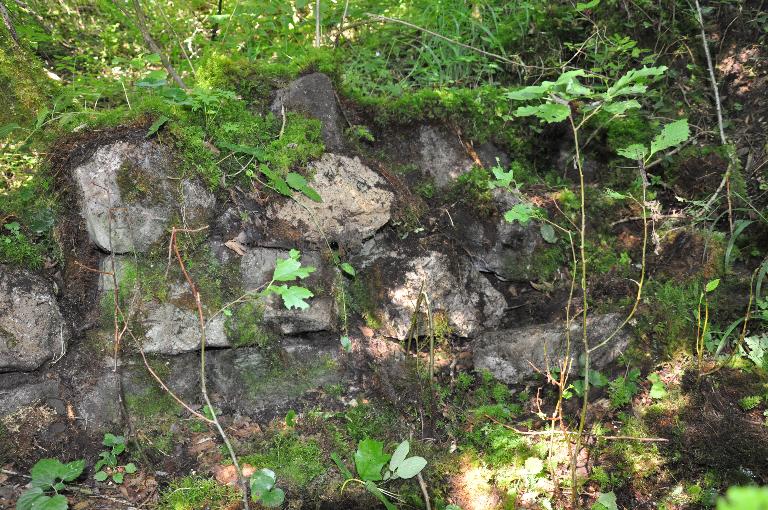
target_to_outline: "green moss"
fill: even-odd
[[[282,61],[274,59],[268,61],[264,59],[256,60],[244,58],[229,53],[225,54],[212,52],[204,58],[197,70],[197,84],[201,86],[238,91],[244,99],[258,108],[266,110],[271,100],[271,95],[274,90],[283,86],[300,75],[315,71],[323,72],[333,77],[337,74],[336,53],[330,49],[312,49],[302,48],[302,52]]]
[[[175,416],[181,409],[178,403],[167,393],[156,387],[153,387],[138,394],[127,394],[125,399],[127,407],[132,416],[136,416],[145,419],[155,419],[159,416]]]
[[[545,244],[537,247],[532,255],[527,254],[520,252],[511,252],[504,260],[504,270],[515,280],[529,280],[545,282],[552,280],[560,269],[566,266],[565,252],[563,248],[557,245],[553,245]]]
[[[162,493],[158,505],[158,510],[197,510],[205,508],[213,510],[222,510],[229,507],[233,503],[239,500],[241,496],[236,488],[219,484],[216,480],[190,476],[172,482]]]
[[[39,111],[45,106],[56,91],[56,84],[49,79],[39,60],[22,49],[16,49],[3,28],[0,32],[0,95],[3,99],[4,108],[0,109],[0,126],[12,122],[24,125],[32,122]]]
[[[258,469],[267,468],[275,471],[279,484],[282,479],[300,487],[305,486],[314,479],[326,471],[327,461],[323,452],[316,440],[303,438],[291,433],[277,433],[270,439],[257,445],[258,453],[249,453],[241,457],[241,463],[247,463]]]
[[[681,348],[688,351],[691,347],[695,332],[694,314],[697,308],[700,291],[698,282],[683,282],[650,280],[644,290],[645,300],[648,304],[647,312],[638,316],[638,327],[642,336],[650,336],[656,349],[661,349],[670,354]]]
[[[264,305],[256,301],[249,301],[238,306],[232,315],[228,317],[225,325],[228,338],[235,347],[250,346],[256,346],[264,348],[273,342],[269,332],[263,327]]]
[[[283,136],[270,142],[266,147],[266,160],[271,168],[283,174],[296,167],[307,163],[313,159],[320,157],[324,151],[321,134],[321,126],[320,121],[289,112],[286,116],[286,122]]]
[[[368,438],[384,438],[388,436],[392,429],[392,424],[396,422],[398,418],[394,411],[387,406],[364,404],[360,404],[351,408],[345,413],[344,417],[346,421],[346,432],[355,442]]]
[[[141,201],[151,203],[157,203],[163,201],[163,195],[159,186],[157,186],[152,177],[139,167],[129,162],[124,162],[117,171],[116,180],[122,199],[127,202],[136,202]]]
[[[453,184],[450,189],[448,195],[452,200],[462,200],[466,203],[488,214],[493,211],[492,202],[493,197],[489,185],[492,177],[489,171],[483,168],[475,166],[471,170],[460,175]]]
[[[59,206],[54,195],[53,179],[37,155],[7,150],[0,154],[0,167],[4,176],[0,181],[0,262],[18,265],[33,269],[39,269],[47,258],[53,261],[60,261],[62,257],[59,247],[54,238],[53,229]]]
[[[376,295],[380,287],[377,283],[375,275],[363,274],[359,274],[356,278],[350,281],[346,289],[347,295],[347,302],[350,309],[360,315],[365,321],[367,326],[373,329],[379,329],[382,325],[377,309]]]

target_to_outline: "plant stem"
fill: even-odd
[[[242,491],[244,510],[249,510],[248,493],[248,488],[236,455],[227,435],[221,425],[211,402],[207,390],[205,366],[206,367],[205,349],[206,345],[206,324],[202,308],[200,294],[194,282],[188,272],[179,251],[176,239],[176,233],[185,229],[177,229],[173,227],[171,237],[171,244],[175,255],[184,276],[189,285],[195,301],[197,312],[201,336],[201,360],[200,364],[201,392],[208,408],[212,420],[227,449],[237,473],[238,481]]]
[[[585,249],[586,241],[585,183],[578,136],[579,130],[573,120],[573,115],[568,115],[573,134],[576,158],[576,164],[579,176],[580,205],[579,248],[581,272],[580,279],[582,290],[582,339],[584,351],[584,381],[583,400],[578,429],[571,465],[572,497],[573,508],[578,508],[577,465],[583,431],[585,427],[589,393],[589,383],[590,353],[587,326],[587,317],[588,307],[586,274],[587,276],[587,266]]]

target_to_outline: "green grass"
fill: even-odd
[[[240,499],[240,495],[235,488],[222,485],[212,479],[189,476],[172,482],[162,493],[158,505],[158,510],[199,510],[204,509],[219,510]]]
[[[244,455],[240,458],[241,464],[248,463],[257,469],[268,468],[274,470],[279,484],[283,479],[299,487],[305,486],[314,479],[325,472],[329,465],[322,450],[316,440],[300,437],[292,433],[282,433],[278,432],[270,440],[257,444],[257,452]]]

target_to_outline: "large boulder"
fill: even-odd
[[[287,337],[276,339],[268,346],[231,349],[219,349],[207,351],[206,358],[208,392],[215,406],[225,411],[239,414],[254,415],[264,411],[274,412],[290,408],[291,402],[310,390],[340,381],[341,377],[338,361],[340,350],[337,336],[306,339]],[[185,401],[194,405],[202,402],[200,391],[200,353],[186,353],[163,359],[164,371],[163,378],[170,389]],[[123,388],[127,398],[145,395],[149,392],[162,392],[155,381],[146,375],[146,369],[140,360],[134,360],[123,371]],[[118,399],[110,404],[112,411],[104,411],[91,405],[88,411],[95,416],[110,417],[118,407]]]
[[[433,313],[445,318],[454,334],[464,337],[473,337],[500,324],[506,305],[505,297],[492,286],[485,276],[475,271],[470,261],[464,257],[433,251],[410,255],[394,250],[376,254],[363,263],[364,272],[363,276],[370,286],[382,285],[379,298],[375,300],[376,312],[383,323],[382,334],[402,340],[408,336],[419,295],[423,291],[428,296]],[[420,311],[426,311],[424,302]],[[417,333],[424,334],[423,328]]]
[[[177,354],[200,349],[202,336],[197,310],[183,308],[171,303],[163,303],[151,308],[141,322],[142,326],[146,331],[143,346],[144,352],[159,354]],[[226,347],[230,345],[225,330],[225,318],[221,314],[205,323],[206,347]]]
[[[283,304],[280,296],[273,294],[262,300],[259,308],[260,318],[264,326],[285,335],[292,335],[333,329],[336,322],[335,301],[328,291],[331,287],[333,275],[317,251],[305,251],[301,258],[302,265],[315,267],[316,271],[307,278],[291,284],[303,286],[314,290],[316,296],[308,300],[309,308],[304,310],[298,309],[287,309]],[[240,267],[242,283],[246,290],[257,289],[270,281],[278,258],[285,259],[289,257],[288,250],[272,248],[255,248],[250,250],[242,257]],[[237,323],[233,329],[237,330]]]
[[[498,212],[489,226],[478,218],[465,222],[459,222],[457,229],[467,241],[468,249],[473,253],[475,264],[478,270],[490,273],[505,281],[537,281],[545,275],[541,274],[546,261],[543,251],[547,249],[547,244],[542,237],[539,223],[534,221],[524,224],[507,222],[504,218],[504,213],[524,201],[518,193],[497,189],[493,191],[493,205]]]
[[[47,361],[65,354],[71,334],[70,329],[59,308],[52,285],[40,277],[27,271],[0,265],[0,372],[17,371],[33,371]]]
[[[114,253],[143,252],[164,235],[171,220],[177,213],[181,215],[186,225],[194,226],[208,217],[214,204],[214,198],[206,189],[193,181],[168,179],[172,166],[173,159],[170,151],[154,141],[121,141],[99,147],[90,158],[72,171],[79,189],[81,210],[91,240],[103,250]]]
[[[418,138],[419,155],[418,162],[422,171],[433,178],[436,185],[440,188],[448,187],[452,183],[462,174],[469,171],[479,162],[484,168],[491,168],[498,163],[506,167],[509,163],[509,157],[502,151],[489,142],[478,145],[474,150],[477,161],[470,155],[470,151],[465,147],[457,134],[452,132],[444,126],[428,125],[423,125],[419,127]]]
[[[291,83],[285,88],[279,90],[271,107],[272,112],[279,117],[283,110],[302,113],[319,120],[322,125],[322,135],[326,149],[331,152],[340,150],[344,148],[343,125],[343,117],[338,105],[332,82],[327,75],[320,73],[314,73],[299,78]]]
[[[384,180],[357,159],[328,153],[308,167],[315,178],[311,184],[322,198],[322,203],[314,202],[304,195],[298,194],[296,201],[286,201],[275,206],[270,216],[291,225],[301,231],[302,238],[307,241],[324,242],[323,234],[332,240],[337,240],[357,244],[370,237],[389,221],[395,194],[388,190]]]
[[[58,381],[42,379],[38,381],[27,382],[16,380],[7,376],[15,374],[6,374],[0,377],[0,416],[4,416],[12,413],[23,407],[37,404],[41,402],[55,399],[59,396],[60,388]]]
[[[567,346],[567,337],[564,323],[559,321],[547,324],[483,333],[473,343],[474,366],[478,370],[488,370],[498,379],[509,384],[518,384],[528,381],[537,374],[535,367],[540,370],[545,370],[548,363],[550,367],[558,366],[565,357]],[[607,344],[593,352],[591,358],[591,368],[599,370],[605,368],[625,350],[630,340],[629,333],[626,328],[619,331]],[[587,328],[590,345],[597,345],[619,328],[624,320],[623,314],[614,313],[590,316],[587,322]],[[574,367],[578,367],[578,360],[583,351],[581,320],[575,320],[570,327],[570,355]]]

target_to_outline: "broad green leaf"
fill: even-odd
[[[31,510],[33,503],[42,497],[46,497],[41,487],[32,487],[21,494],[16,504],[16,510]]]
[[[65,481],[73,481],[79,477],[82,473],[84,469],[85,465],[85,460],[77,460],[65,464],[58,477]]]
[[[508,99],[522,101],[542,98],[545,94],[549,92],[554,84],[555,83],[545,81],[540,85],[527,87],[517,90],[508,92],[504,95]]]
[[[540,232],[545,242],[552,244],[557,242],[557,236],[554,229],[551,225],[547,223],[543,223],[540,227]]]
[[[122,484],[124,480],[124,474],[120,472],[116,472],[112,475],[112,479],[114,483],[118,484]]]
[[[350,479],[354,477],[350,470],[346,467],[337,452],[332,452],[330,457],[336,465],[346,480]]]
[[[400,464],[396,471],[396,473],[400,478],[409,479],[415,476],[422,471],[427,464],[427,461],[423,457],[415,456],[406,459]]]
[[[391,471],[395,471],[405,459],[409,451],[409,444],[408,440],[403,440],[405,441],[401,442],[393,453],[389,463],[389,468]]]
[[[397,508],[392,504],[375,484],[371,481],[366,481],[365,488],[380,500],[384,505],[387,510],[397,510]]]
[[[298,190],[306,196],[315,202],[321,203],[322,199],[318,192],[310,186],[306,186]]]
[[[768,487],[760,487],[750,486],[748,487],[732,487],[728,489],[725,495],[720,497],[717,502],[717,510],[764,510],[768,508]]]
[[[494,166],[491,170],[495,178],[494,181],[489,182],[489,187],[492,189],[499,187],[508,188],[514,180],[514,170],[505,171],[499,166]]]
[[[290,197],[292,195],[292,191],[283,178],[281,177],[275,172],[270,169],[265,165],[263,164],[259,166],[260,172],[265,175],[268,179],[268,185],[274,189],[279,193],[286,196]]]
[[[351,340],[350,340],[349,336],[345,335],[340,338],[340,343],[345,352],[350,352],[352,348]]]
[[[616,496],[613,491],[606,493],[601,493],[595,503],[592,507],[593,510],[618,510]]]
[[[640,69],[631,70],[616,81],[605,93],[605,98],[609,100],[615,97],[623,95],[638,94],[645,92],[648,88],[644,84],[647,79],[663,75],[667,68],[666,66],[661,66],[657,67],[644,67]]]
[[[275,487],[262,495],[260,502],[264,506],[272,508],[281,506],[285,500],[285,495],[283,490],[279,487]]]
[[[650,373],[647,378],[652,384],[649,395],[652,399],[663,399],[668,395],[665,385],[657,373]]]
[[[626,195],[618,192],[609,188],[608,187],[605,191],[605,196],[614,200],[623,200],[629,197]]]
[[[600,0],[592,0],[592,1],[584,3],[579,2],[576,6],[576,10],[579,12],[584,12],[582,11],[593,9],[599,5],[600,4]]]
[[[128,464],[124,466],[125,473],[130,474],[134,474],[137,470],[137,466],[133,463],[128,463]]]
[[[18,124],[14,123],[10,123],[2,126],[0,126],[0,138],[3,138],[15,130],[19,129],[22,127]]]
[[[148,138],[155,134],[164,124],[170,120],[168,117],[163,115],[154,121],[152,125],[149,128],[144,138]]]
[[[299,255],[299,251],[291,251],[288,259],[277,259],[272,279],[275,281],[292,281],[298,278],[302,279],[308,277],[311,273],[315,271],[315,267],[307,266],[302,267],[301,263],[298,259]]]
[[[567,119],[570,114],[570,109],[568,105],[557,103],[544,103],[539,105],[519,107],[515,112],[514,115],[520,117],[535,116],[541,120],[548,123],[559,122]]]
[[[79,477],[83,470],[85,465],[84,460],[74,461],[67,464],[63,464],[57,459],[42,459],[33,466],[30,472],[31,478],[31,482],[34,487],[42,487],[51,486],[59,479],[66,481],[71,481]]]
[[[720,281],[720,279],[712,279],[714,280],[710,280],[706,285],[705,290],[708,293],[712,292],[718,288]]]
[[[285,422],[288,427],[294,427],[296,422],[296,418],[297,414],[295,410],[291,409],[286,414],[285,418]]]
[[[378,481],[382,479],[381,470],[390,457],[389,455],[383,452],[383,442],[378,441],[371,439],[365,439],[359,442],[358,448],[354,456],[356,468],[359,476],[362,480],[371,481]]]
[[[286,177],[287,184],[292,188],[302,193],[315,202],[323,202],[317,191],[310,187],[306,179],[300,174],[293,172],[289,172]]]
[[[651,155],[668,148],[676,146],[688,139],[690,135],[688,122],[687,119],[681,119],[665,126],[660,134],[655,137],[651,144]]]
[[[644,161],[648,153],[648,148],[641,144],[633,144],[629,146],[622,149],[618,149],[617,152],[619,155],[632,160],[639,161]]]
[[[618,101],[618,102],[606,104],[603,109],[608,113],[616,115],[620,115],[631,109],[639,109],[641,106],[639,102],[633,99],[632,100]]]
[[[352,265],[347,262],[343,262],[345,263],[340,264],[340,268],[346,273],[353,277],[357,276],[356,275],[356,271]]]
[[[94,479],[97,481],[101,482],[105,481],[108,477],[107,473],[103,471],[99,471],[94,474]]]
[[[251,476],[250,481],[250,488],[254,501],[258,501],[263,495],[274,487],[276,482],[276,475],[271,469],[263,468]]]
[[[586,72],[580,68],[576,70],[570,71],[564,73],[559,76],[555,83],[555,88],[564,92],[571,97],[576,96],[581,96],[591,94],[592,90],[582,84],[575,78],[586,76]]]
[[[31,510],[68,510],[68,502],[65,496],[61,495],[56,495],[51,497],[47,496],[43,496],[35,500],[31,506]]]
[[[518,222],[524,225],[528,223],[532,219],[538,218],[540,214],[540,210],[536,207],[530,204],[522,203],[514,206],[504,214],[504,220],[510,223]]]
[[[286,181],[288,185],[296,190],[300,190],[308,185],[307,180],[301,175],[297,173],[293,172],[289,172],[286,176]]]
[[[313,297],[314,295],[311,291],[303,287],[297,286],[290,286],[282,285],[280,286],[272,286],[269,288],[281,295],[284,305],[287,309],[295,308],[305,310],[309,308],[309,304],[303,300]]]

